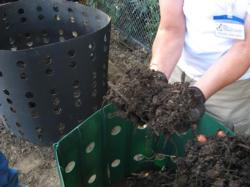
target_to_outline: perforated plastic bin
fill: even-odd
[[[64,134],[70,130],[99,108],[102,102],[102,98],[107,89],[107,69],[110,34],[110,18],[105,14],[99,10],[84,6],[78,3],[60,0],[21,0],[0,7],[0,101],[1,105],[0,110],[5,125],[14,133],[38,144],[49,144],[56,141]]]
[[[113,106],[109,105],[100,110],[91,116],[54,145],[55,157],[57,162],[57,166],[61,182],[61,187],[103,187],[110,186],[110,184],[118,182],[133,172],[153,168],[160,168],[164,166],[171,167],[176,166],[172,160],[173,156],[183,156],[184,152],[184,146],[188,140],[194,138],[193,132],[190,130],[180,135],[174,135],[171,139],[167,140],[162,136],[156,137],[148,130],[146,125],[142,125],[140,128],[136,128],[133,124],[126,120],[120,118],[115,115],[115,110]],[[197,131],[208,136],[215,135],[218,130],[222,130],[229,135],[235,135],[230,131],[206,113],[200,122]]]

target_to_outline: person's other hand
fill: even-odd
[[[197,122],[203,115],[205,111],[205,106],[204,104],[206,100],[204,95],[201,90],[198,87],[192,86],[188,88],[190,90],[188,90],[191,96],[191,110],[189,118],[190,123],[191,122]]]

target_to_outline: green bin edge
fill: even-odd
[[[194,133],[191,129],[184,133],[180,134],[174,134],[170,139],[166,139],[163,135],[156,137],[144,126],[138,129],[130,122],[115,115],[116,108],[110,104],[97,111],[67,134],[61,139],[53,145],[54,153],[61,185],[61,187],[105,187],[122,179],[133,172],[145,169],[156,168],[160,169],[164,166],[171,168],[175,168],[174,157],[184,155],[184,147],[187,141],[194,138]],[[207,136],[212,136],[216,134],[218,130],[223,130],[228,136],[235,136],[234,132],[227,128],[206,112],[199,122],[195,134],[203,134]]]

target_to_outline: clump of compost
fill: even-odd
[[[119,115],[130,120],[137,125],[142,125],[147,124],[157,135],[162,132],[166,135],[170,135],[177,132],[183,132],[190,128],[191,124],[191,120],[189,115],[193,102],[192,95],[188,91],[189,83],[179,83],[169,84],[165,75],[161,72],[150,70],[146,65],[138,64],[128,70],[123,77],[122,77],[113,84],[109,83],[110,88],[105,100],[110,101],[116,105],[119,111]]]
[[[208,187],[212,186],[219,187],[245,187],[250,186],[250,138],[238,136],[236,137],[228,137],[224,138],[214,137],[210,137],[206,143],[199,143],[195,141],[190,141],[186,146],[186,152],[185,157],[178,159],[177,164],[177,174],[176,185],[182,187],[187,186],[200,187],[198,186]]]
[[[113,187],[173,187],[174,185],[175,176],[174,172],[170,171],[165,171],[167,170],[161,171],[155,171],[151,170],[153,171],[144,171],[139,173],[135,173],[128,177],[126,180],[112,186]]]

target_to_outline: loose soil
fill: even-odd
[[[186,153],[185,157],[178,159],[177,164],[177,183],[179,187],[191,186],[200,187],[198,186],[207,187],[213,186],[220,187],[250,187],[250,180],[249,176],[250,172],[250,138],[241,137],[240,135],[236,137],[228,137],[224,138],[214,137],[210,137],[206,143],[199,143],[195,141],[191,141],[187,144],[186,149]]]
[[[188,89],[190,83],[179,83],[169,84],[165,75],[160,72],[150,70],[146,65],[137,63],[132,66],[129,70],[127,70],[124,76],[117,80],[115,84],[109,83],[110,89],[106,99],[117,106],[119,111],[119,115],[125,118],[129,119],[137,125],[142,125],[146,124],[158,135],[162,132],[167,136],[177,132],[177,133],[181,133],[187,130],[191,127],[190,111],[194,103],[193,98]]]
[[[176,172],[167,170],[163,171],[144,171],[130,176],[124,181],[111,187],[184,187],[188,186],[193,187],[250,187],[250,181],[249,175],[250,171],[250,138],[238,136],[236,137],[227,137],[223,138],[215,137],[210,137],[206,143],[202,143],[195,141],[190,141],[186,146],[186,153],[185,157],[176,159],[177,168]]]
[[[147,171],[149,172],[144,171],[140,173],[134,173],[125,180],[120,183],[114,185],[111,187],[172,187],[174,186],[175,174],[174,175],[173,171],[169,171],[163,170],[165,171]]]

